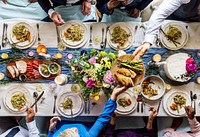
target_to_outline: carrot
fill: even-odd
[[[27,35],[27,39],[30,43],[30,32],[28,32]]]

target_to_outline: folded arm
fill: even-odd
[[[196,119],[196,117],[193,118],[195,119],[189,119],[188,117],[189,125],[190,123],[191,132],[194,133],[199,132],[200,130],[200,124]]]
[[[34,121],[27,123],[26,122],[29,132],[29,137],[39,137],[39,131],[36,126],[35,119]]]

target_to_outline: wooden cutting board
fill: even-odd
[[[117,58],[113,64],[111,69],[112,75],[115,81],[117,81],[117,79],[115,75],[117,74],[117,70],[121,67],[118,66],[118,59],[123,60],[133,60],[135,57],[131,54],[125,54],[127,55],[123,55]],[[133,81],[134,85],[135,86],[139,84],[144,77],[146,71],[145,70],[144,63],[143,66],[143,70],[141,74],[136,76],[132,81]]]
[[[53,62],[48,60],[44,60],[35,58],[23,58],[19,59],[18,60],[9,62],[6,67],[6,71],[7,77],[8,77],[15,80],[20,80],[17,78],[13,78],[9,72],[7,68],[7,66],[11,66],[15,65],[15,63],[16,61],[20,61],[21,60],[21,61],[25,61],[26,63],[30,62],[34,62],[32,61],[36,60],[40,63],[38,64],[44,64],[48,65],[52,63],[55,63]],[[56,74],[51,74],[48,78],[42,77],[40,74],[40,77],[36,79],[37,78],[31,78],[31,80],[28,76],[26,80],[27,81],[31,82],[31,81],[35,82],[41,80],[49,80],[53,79],[58,75],[61,73],[61,66],[58,67],[60,67],[60,71]],[[23,74],[28,75],[27,73],[29,72],[25,71],[27,72]],[[39,71],[37,68],[36,71],[37,69],[39,73]]]

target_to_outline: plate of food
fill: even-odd
[[[192,103],[191,102],[189,95],[187,93],[179,91],[171,91],[173,92],[168,92],[166,96],[165,95],[164,103],[163,103],[165,111],[171,116],[178,117],[185,115],[185,111],[184,106],[188,106]]]
[[[83,110],[84,106],[84,101],[81,95],[77,93],[71,92],[66,92],[64,93],[59,96],[58,97],[56,104],[57,108],[57,111],[63,116],[69,118],[75,117],[81,114]]]
[[[88,30],[87,32],[87,28],[82,22],[75,20],[71,21],[70,21],[63,25],[63,28],[62,26],[60,34],[61,39],[65,42],[68,47],[75,48],[83,43],[84,43],[84,45],[88,38],[87,35]]]
[[[157,76],[153,75],[149,76],[148,76],[142,80],[141,85],[141,90],[142,90],[141,92],[143,96],[147,99],[152,100],[156,100],[160,98],[164,95],[165,91],[165,83],[163,79]]]
[[[160,32],[159,33],[159,37],[162,44],[165,48],[172,50],[177,50],[183,48],[186,44],[188,40],[189,36],[188,31],[184,25],[180,23],[172,22],[168,22],[170,23],[167,23],[161,26]]]
[[[129,90],[128,90],[124,92],[117,97],[117,110],[116,108],[117,113],[124,115],[130,114],[131,113],[135,110],[136,106],[136,98],[133,93],[134,92],[132,92]]]
[[[110,26],[108,31],[107,33],[107,37],[108,43],[110,46],[112,48],[116,50],[125,50],[131,47],[133,43],[134,39],[134,35],[133,32],[134,32],[131,28],[131,27],[124,23],[119,22],[121,23],[116,23]]]
[[[11,44],[16,44],[17,47],[23,49],[29,48],[29,47],[33,45],[36,39],[36,33],[32,26],[31,26],[28,24],[24,22],[20,22],[12,25],[10,24],[8,28],[8,38]]]
[[[31,95],[27,89],[21,86],[15,86],[13,87],[8,89],[8,91],[5,96],[4,99],[4,103],[6,107],[9,111],[17,113],[21,113],[25,112],[26,108],[32,103],[32,99],[33,100]]]
[[[129,87],[132,87],[138,85],[143,78],[145,74],[145,68],[142,60],[134,57],[132,54],[126,54],[117,58],[113,64],[111,70],[113,76],[115,80],[116,81],[122,85]]]

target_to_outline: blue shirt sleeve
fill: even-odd
[[[87,137],[97,137],[99,133],[105,125],[109,122],[111,118],[113,113],[115,110],[117,106],[116,101],[115,101],[111,99],[109,99],[106,104],[102,113],[98,118],[92,127],[87,134]]]
[[[49,131],[48,133],[48,137],[53,137],[54,132],[53,131]]]

